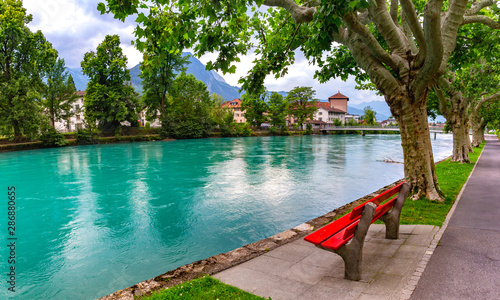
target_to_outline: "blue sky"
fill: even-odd
[[[130,43],[134,39],[135,17],[129,17],[124,24],[110,15],[100,15],[96,8],[98,3],[104,0],[23,0],[24,6],[33,17],[33,22],[28,25],[33,30],[41,30],[70,68],[79,68],[81,60],[86,52],[94,50],[107,34],[117,34],[121,37],[122,48],[128,59],[129,69],[142,61],[142,55]],[[271,91],[288,91],[297,86],[312,86],[316,91],[316,98],[324,100],[339,91],[350,98],[350,104],[373,101],[383,101],[383,98],[370,91],[361,91],[355,90],[355,83],[353,79],[344,82],[339,79],[331,80],[325,84],[321,84],[314,79],[315,66],[310,65],[301,53],[296,53],[296,62],[289,70],[288,74],[284,78],[276,79],[269,75],[265,82],[266,87]],[[220,73],[229,84],[236,86],[239,78],[246,75],[255,56],[250,54],[241,58],[241,62],[237,66],[236,74],[224,74]],[[216,53],[198,58],[204,63],[214,58]]]

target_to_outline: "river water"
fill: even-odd
[[[8,292],[9,251],[7,247],[0,248],[0,298],[25,299],[91,299],[100,297],[161,274],[176,267],[248,244],[294,227],[372,192],[403,177],[403,164],[382,162],[386,159],[403,162],[400,135],[338,135],[330,136],[226,138],[84,146],[5,153],[0,153],[0,186],[4,191],[4,200],[0,201],[1,243],[7,243],[7,187],[15,186],[16,194],[15,263],[16,293]],[[452,140],[450,135],[439,135],[433,143],[435,160],[451,155]]]

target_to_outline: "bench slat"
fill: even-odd
[[[349,241],[354,235],[356,228],[359,223],[359,219],[358,219],[346,228],[340,231],[329,238],[320,244],[320,247],[328,249],[337,250]],[[372,224],[390,210],[393,206],[397,199],[396,197],[385,203],[377,207],[373,218],[371,222]]]
[[[370,200],[363,203],[354,208],[350,213],[338,219],[332,223],[325,226],[313,232],[304,238],[305,240],[314,244],[315,245],[319,245],[334,235],[335,235],[347,227],[351,224],[359,220],[361,216],[364,205],[371,202],[379,206],[379,204],[398,193],[403,183],[403,182],[386,191]]]

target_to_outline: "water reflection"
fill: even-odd
[[[398,135],[336,136],[320,136],[213,139],[72,147],[0,154],[0,186],[15,185],[19,192],[19,244],[19,299],[83,299],[96,298],[153,277],[175,267],[230,250],[288,229],[369,193],[402,177],[404,165],[383,163],[384,156],[402,161],[401,142]],[[451,139],[440,135],[433,145],[437,161],[451,152]],[[0,282],[0,298],[6,297],[6,282]],[[0,222],[5,223],[4,216],[0,216]]]

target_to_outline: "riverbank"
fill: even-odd
[[[144,295],[149,295],[154,291],[161,290],[206,275],[213,275],[256,258],[287,244],[294,243],[300,243],[300,239],[314,230],[327,224],[351,210],[356,206],[392,187],[403,180],[400,180],[392,184],[321,216],[311,220],[293,228],[257,242],[241,247],[229,252],[216,255],[181,267],[123,290],[118,291],[110,295],[100,298],[100,300],[137,299]],[[478,159],[485,144],[475,149],[475,153],[471,154],[471,164],[461,164],[450,162],[449,158],[437,163],[436,171],[442,190],[447,195],[445,203],[439,203],[426,200],[416,201],[409,201],[405,204],[401,218],[401,224],[437,224],[441,226]],[[417,253],[421,258],[439,227],[434,226],[424,227],[415,229],[415,225],[403,225],[411,226],[402,230],[406,237],[405,242],[408,247],[419,247]],[[398,287],[406,287],[406,283],[414,271],[405,269],[405,280],[399,279]],[[418,240],[416,246],[408,239],[412,234],[416,235],[411,240]],[[420,263],[420,258],[413,258],[411,265]],[[377,232],[381,232],[381,228],[377,228]]]
[[[94,137],[94,141],[90,143],[86,142],[83,143],[76,138],[76,133],[71,133],[65,134],[65,141],[68,143],[64,146],[46,145],[41,141],[28,141],[14,142],[7,139],[6,138],[0,139],[0,153],[3,152],[30,150],[53,148],[94,144],[102,144],[125,143],[136,142],[157,141],[162,140],[161,136],[153,129],[147,129],[145,134],[126,134],[122,136],[100,136]],[[273,136],[288,136],[317,135],[354,135],[377,134],[399,134],[399,132],[391,131],[332,131],[328,133],[322,133],[317,130],[310,133],[303,131],[287,131],[286,134],[278,134],[267,131],[253,131],[251,135],[252,137]],[[219,132],[213,132],[206,138],[222,138],[221,133]],[[168,138],[165,140],[173,140]],[[136,129],[134,132],[138,132]]]
[[[330,212],[299,225],[295,227],[267,238],[241,247],[225,253],[220,254],[182,266],[151,279],[144,281],[125,289],[116,292],[110,295],[100,298],[100,300],[134,300],[141,296],[150,294],[154,291],[171,287],[187,281],[207,275],[212,275],[248,261],[264,254],[279,247],[290,243],[302,238],[314,230],[319,228],[331,222],[340,216],[351,210],[358,205],[391,188],[403,180],[400,180]]]

